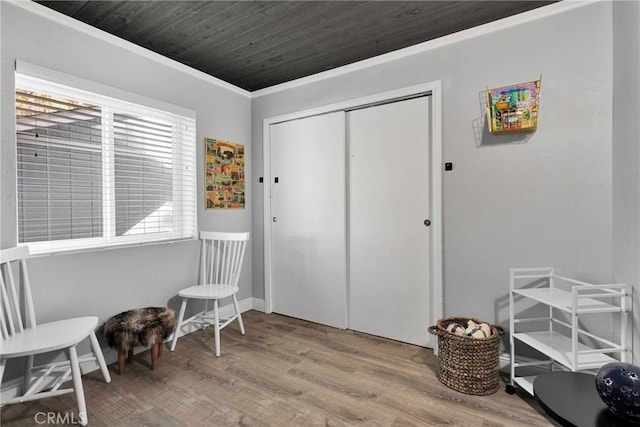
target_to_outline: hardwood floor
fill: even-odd
[[[164,350],[156,371],[150,371],[149,350],[136,355],[133,362],[128,364],[124,375],[117,375],[117,364],[111,365],[112,382],[105,385],[98,371],[85,375],[84,382],[90,426],[223,426],[227,425],[260,426],[372,425],[379,426],[547,426],[553,424],[524,392],[513,395],[506,394],[503,388],[490,396],[470,396],[449,389],[437,380],[434,373],[436,359],[431,350],[351,331],[345,331],[278,315],[249,311],[243,315],[247,332],[245,336],[240,335],[236,322],[221,332],[221,358],[213,355],[213,329],[193,333],[179,339],[175,352]],[[2,426],[35,426],[48,414],[77,414],[75,397],[68,395],[5,407],[1,415]]]

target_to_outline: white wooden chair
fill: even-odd
[[[208,232],[200,231],[201,246],[200,269],[200,284],[181,290],[178,295],[183,298],[182,304],[179,312],[177,326],[172,340],[171,351],[175,350],[178,334],[184,327],[190,324],[196,324],[203,328],[212,324],[214,328],[215,352],[216,356],[220,356],[220,331],[237,318],[242,335],[245,331],[236,295],[239,290],[238,284],[246,248],[251,233],[238,233]],[[219,299],[232,297],[235,314],[226,320],[219,320]],[[204,310],[185,320],[184,319],[187,303],[189,299],[205,300]],[[213,301],[213,310],[209,310],[209,301]]]
[[[98,317],[83,317],[61,320],[37,325],[27,269],[26,259],[30,255],[27,246],[0,250],[0,330],[0,384],[4,375],[7,359],[26,357],[22,395],[0,402],[2,406],[75,392],[78,408],[78,421],[85,426],[88,420],[81,376],[80,363],[97,360],[106,383],[112,381],[94,330],[98,325]],[[34,356],[39,354],[65,349],[69,360],[34,367]],[[86,338],[90,339],[94,356],[78,358],[76,346]],[[72,376],[73,387],[61,389],[61,385]]]

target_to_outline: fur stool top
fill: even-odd
[[[163,342],[174,332],[176,324],[174,311],[164,307],[146,307],[148,308],[135,309],[123,312],[109,319],[104,326],[104,335],[110,347],[118,350],[119,373],[124,374],[125,358],[125,353],[128,353],[129,362],[132,358],[134,347],[138,345],[151,347],[152,371],[157,368],[157,358],[161,355]]]

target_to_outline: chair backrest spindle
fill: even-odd
[[[2,334],[2,339],[6,339],[18,333],[23,332],[25,328],[29,328],[35,326],[35,314],[26,263],[25,259],[30,255],[27,246],[0,250],[0,330]],[[14,274],[15,268],[18,272],[18,283]],[[20,297],[22,297],[23,305],[20,304]]]
[[[200,237],[202,241],[201,250],[201,284],[214,285],[226,285],[237,286],[242,265],[244,254],[250,233],[201,232]]]
[[[3,265],[0,274],[0,295],[1,299],[0,310],[0,321],[2,334],[2,338],[6,339],[15,333],[13,322],[12,310],[9,301],[9,297],[7,291],[6,284],[3,277],[5,269]]]
[[[36,326],[35,309],[33,302],[31,291],[31,287],[28,273],[26,265],[26,257],[19,260],[20,263],[22,278],[25,284],[23,288],[25,295],[26,314],[25,325],[28,329]]]

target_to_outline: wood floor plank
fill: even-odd
[[[303,365],[290,371],[291,375],[298,375],[306,379],[316,387],[322,387],[333,390],[356,400],[372,402],[386,412],[399,414],[406,413],[412,414],[424,423],[431,425],[439,425],[446,424],[447,420],[441,417],[438,411],[431,411],[426,408],[431,401],[424,393],[407,392],[396,385],[382,382],[374,378],[368,378],[364,379],[356,373],[350,377],[329,368],[317,366],[313,368]]]
[[[434,374],[437,359],[431,350],[357,332],[337,329],[279,315],[250,311],[243,314],[247,332],[243,337],[235,323],[221,332],[221,357],[215,357],[213,350],[213,331],[209,328],[180,338],[175,352],[164,351],[156,370],[151,372],[148,350],[138,354],[127,365],[125,375],[117,375],[115,365],[111,365],[112,382],[106,385],[98,371],[83,376],[90,426],[350,426],[358,425],[403,427],[408,426],[545,426],[554,425],[527,394],[507,395],[503,388],[490,396],[470,396],[452,390],[440,383]],[[77,413],[75,398],[69,395],[4,407],[1,416],[2,426],[33,426],[37,412]]]
[[[323,389],[318,388],[299,397],[299,400],[303,402],[314,411],[318,411],[325,416],[327,425],[339,424],[352,425],[374,425],[378,426],[389,425],[392,419],[393,415],[386,412],[381,408],[376,406],[372,400],[363,401],[336,391],[327,388]]]

